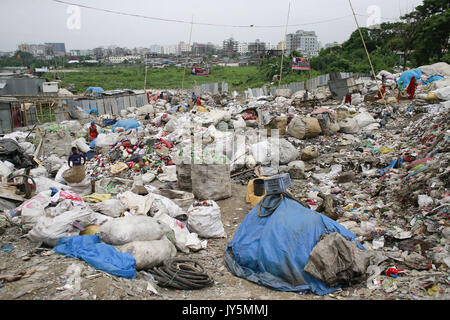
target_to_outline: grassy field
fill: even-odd
[[[43,76],[50,80],[59,77],[62,81],[61,87],[68,88],[70,83],[76,86],[72,89],[78,93],[82,93],[90,86],[97,86],[101,87],[105,90],[119,89],[144,89],[145,70],[145,66],[102,66],[100,67],[81,67],[76,69],[81,72],[53,73],[48,73]],[[189,88],[206,83],[222,82],[228,82],[230,90],[235,90],[240,91],[250,88],[260,87],[266,83],[264,77],[260,75],[257,66],[232,67],[216,66],[211,67],[211,74],[207,77],[191,76],[189,68],[186,68],[186,72],[184,80],[184,88]],[[182,87],[183,71],[183,67],[170,66],[162,69],[154,68],[148,68],[147,77],[147,89],[151,88],[156,89],[167,88],[174,89]]]

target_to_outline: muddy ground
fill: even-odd
[[[190,258],[200,263],[215,281],[213,286],[199,290],[186,291],[163,288],[154,286],[159,294],[152,293],[152,287],[139,272],[136,279],[132,280],[116,277],[95,269],[82,260],[71,258],[55,253],[49,248],[42,248],[26,239],[18,226],[10,226],[0,237],[0,244],[10,244],[15,247],[11,252],[0,252],[0,276],[9,275],[18,275],[20,279],[10,282],[0,281],[0,300],[7,300],[126,300],[234,300],[315,300],[396,299],[392,296],[387,295],[376,296],[368,289],[364,288],[364,284],[350,288],[340,289],[332,294],[322,297],[312,294],[300,294],[289,292],[278,292],[234,276],[225,267],[223,258],[226,245],[233,237],[235,232],[244,218],[251,208],[250,204],[245,202],[246,186],[233,184],[233,197],[218,202],[222,211],[222,219],[228,238],[218,239],[208,239],[207,249],[185,255],[179,252],[177,256]]]

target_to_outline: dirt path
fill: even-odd
[[[22,279],[0,284],[0,299],[49,300],[87,299],[116,300],[140,299],[157,300],[181,300],[185,299],[206,300],[227,300],[231,299],[244,300],[254,300],[335,299],[331,296],[320,297],[312,294],[302,295],[294,293],[278,292],[234,276],[225,267],[223,258],[226,245],[233,237],[235,232],[244,218],[251,208],[245,201],[246,186],[240,185],[233,185],[233,197],[218,202],[222,211],[222,219],[228,238],[220,239],[209,239],[207,249],[185,255],[179,252],[178,256],[196,260],[205,268],[206,272],[214,278],[215,284],[211,287],[199,290],[186,291],[155,287],[159,295],[154,294],[146,281],[138,274],[137,279],[132,280],[116,277],[95,269],[79,259],[69,258],[55,253],[49,249],[38,248],[38,244],[32,243],[22,235],[21,230],[16,226],[7,228],[4,234],[0,236],[0,244],[10,244],[14,246],[13,250],[9,252],[0,251],[0,276],[22,274]]]

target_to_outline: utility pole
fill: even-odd
[[[144,90],[145,94],[147,93],[146,90],[147,74],[147,71],[148,67],[149,66],[145,65],[145,75],[144,86]]]
[[[280,88],[281,84],[282,76],[283,64],[285,49],[286,45],[287,47],[287,42],[284,48],[282,45],[283,52],[282,53],[281,61],[280,72],[279,83],[278,88]],[[290,10],[291,3],[289,2],[287,18],[286,23],[285,34],[284,38],[286,42],[287,29],[288,27],[288,22],[289,18]]]

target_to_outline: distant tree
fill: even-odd
[[[414,11],[401,18],[408,21],[412,24],[415,24],[417,28],[413,43],[413,47],[414,51],[411,55],[414,61],[418,65],[432,63],[440,61],[448,51],[449,47],[450,27],[450,2],[447,0],[424,0],[422,5],[417,6]]]

